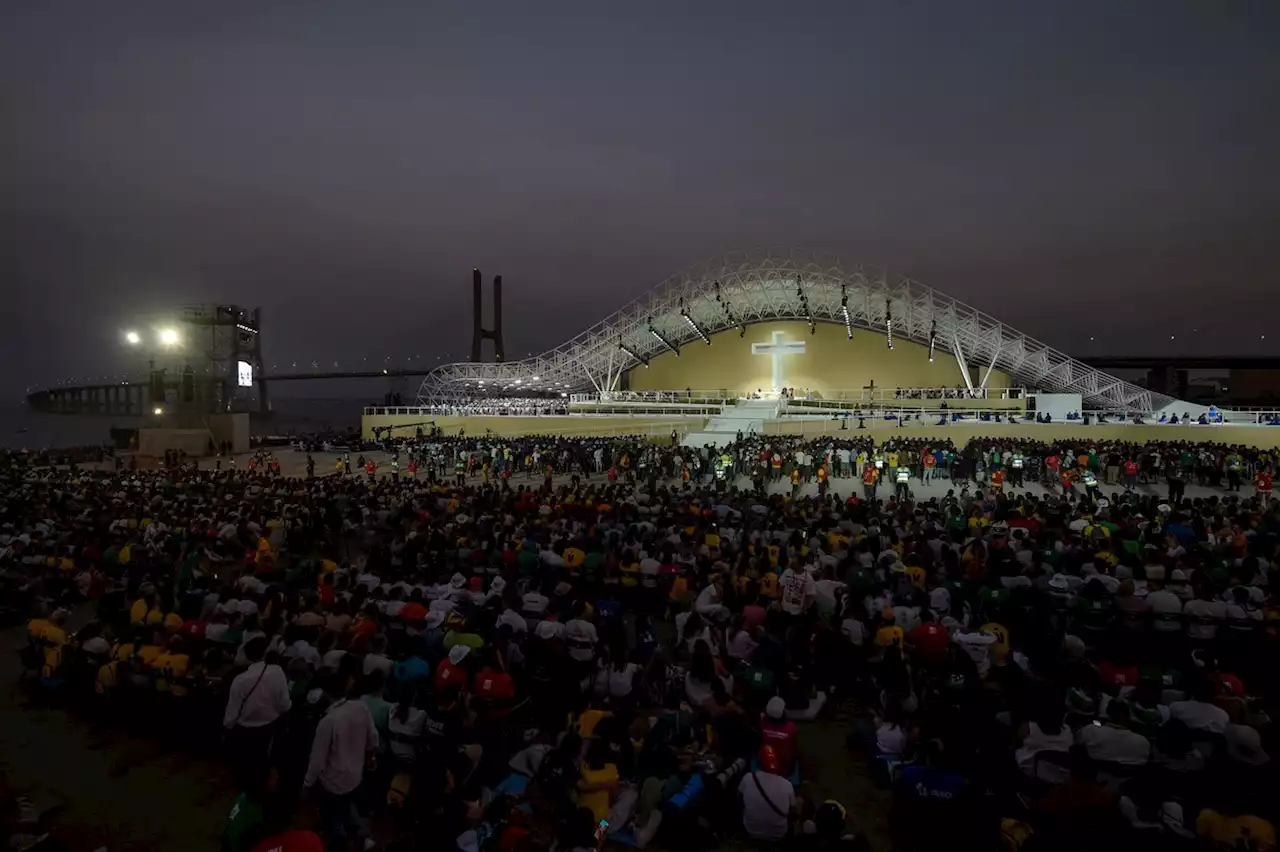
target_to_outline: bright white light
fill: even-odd
[[[561,392],[560,395],[562,397],[566,397],[569,395],[565,392]]]
[[[178,331],[173,328],[165,328],[158,331],[158,341],[162,346],[169,347],[177,346],[180,342],[180,336]]]
[[[136,346],[140,344],[142,339],[140,334],[137,331],[131,330],[125,333],[125,339],[126,343],[132,346]]]
[[[533,381],[537,381],[541,378],[540,377],[535,375],[532,378]]]
[[[518,378],[513,381],[517,384],[518,384],[522,382],[522,381],[523,380]]]
[[[161,416],[164,412],[162,407],[156,407],[153,411],[154,416]]]

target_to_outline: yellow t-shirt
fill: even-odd
[[[130,622],[133,624],[141,624],[146,620],[148,612],[148,607],[145,600],[139,599],[133,603],[130,609]]]
[[[1002,625],[994,622],[983,624],[980,629],[991,634],[996,637],[996,641],[990,646],[993,657],[998,663],[1002,663],[1009,652],[1010,647],[1008,629]]]
[[[44,639],[47,630],[53,626],[49,620],[41,618],[30,620],[27,628],[29,636],[34,639]]]
[[[590,809],[597,821],[608,819],[611,808],[611,790],[588,790],[582,789],[591,786],[605,784],[618,784],[619,774],[615,764],[605,764],[603,768],[594,770],[584,766],[581,770],[579,785],[578,806]]]
[[[165,649],[161,646],[157,645],[144,645],[138,651],[138,658],[147,666],[153,666],[155,662],[163,654]]]
[[[779,594],[778,581],[778,576],[772,572],[768,572],[760,579],[759,588],[760,594],[772,598],[777,598]]]
[[[902,629],[895,625],[888,625],[878,629],[875,636],[875,643],[877,647],[886,648],[893,646],[901,647],[903,643],[904,634]]]
[[[911,585],[920,588],[924,588],[926,581],[926,573],[923,567],[917,566],[910,566],[906,568],[906,574]]]
[[[1269,821],[1253,815],[1228,816],[1206,808],[1199,815],[1196,821],[1196,834],[1211,843],[1213,848],[1222,852],[1235,852],[1242,849],[1251,852],[1275,852],[1277,840],[1275,828]]]

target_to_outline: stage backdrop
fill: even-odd
[[[963,387],[964,381],[953,352],[940,340],[931,364],[927,347],[896,338],[893,350],[888,350],[884,333],[857,328],[851,341],[843,326],[819,323],[813,335],[805,322],[774,322],[748,326],[742,338],[736,329],[713,334],[711,346],[699,342],[683,345],[679,357],[669,352],[651,359],[649,368],[637,367],[628,372],[630,390],[724,390],[741,395],[774,389],[775,365],[780,386],[794,388],[799,396],[809,389],[827,397],[838,391],[858,391],[874,381],[876,388]],[[1009,375],[997,370],[989,377],[989,390],[1010,387]],[[971,378],[978,385],[986,367],[971,366]]]

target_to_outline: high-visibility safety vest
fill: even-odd
[[[1237,454],[1233,454],[1228,457],[1228,467],[1232,470],[1240,470],[1242,467],[1242,458]]]
[[[1084,474],[1083,480],[1086,487],[1091,487],[1096,486],[1097,482],[1096,477],[1091,470],[1086,470]]]
[[[1014,455],[1012,461],[1012,466],[1016,469],[1021,469],[1024,464],[1024,460],[1023,456],[1019,455]]]
[[[910,469],[905,466],[899,466],[896,471],[896,481],[900,484],[904,484],[910,481]]]

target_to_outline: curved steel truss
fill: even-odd
[[[624,372],[659,355],[691,344],[704,345],[704,335],[775,319],[833,323],[884,334],[891,318],[893,337],[936,347],[968,365],[1000,369],[1028,388],[1081,394],[1087,408],[1153,411],[1175,400],[1094,369],[1017,331],[983,313],[915,281],[863,266],[842,266],[838,260],[795,249],[762,249],[729,254],[687,269],[560,346],[526,360],[504,363],[456,363],[442,366],[425,377],[419,392],[419,404],[430,404],[443,398],[495,393],[518,395],[614,390]]]

